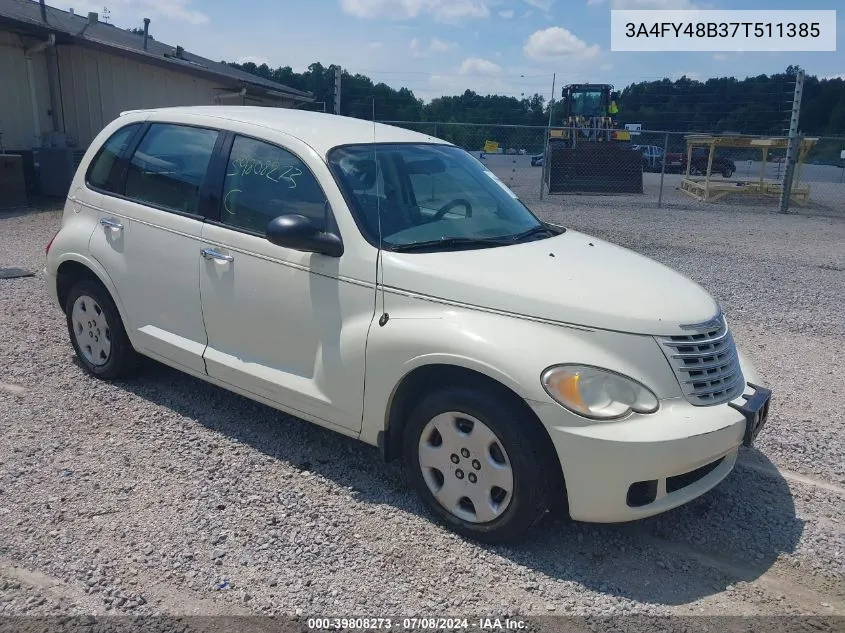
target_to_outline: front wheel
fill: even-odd
[[[439,390],[424,397],[411,414],[404,436],[404,455],[410,478],[426,507],[452,530],[466,537],[489,543],[506,542],[518,539],[543,518],[552,505],[551,496],[555,470],[547,447],[542,445],[544,434],[538,432],[534,420],[526,419],[526,413],[505,397],[460,386]]]

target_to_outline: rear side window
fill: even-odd
[[[126,197],[142,203],[182,213],[197,214],[200,194],[218,134],[215,130],[178,125],[157,123],[151,125],[130,161],[124,193]]]
[[[87,174],[86,181],[92,187],[116,194],[116,183],[112,176],[112,172],[117,164],[119,158],[141,126],[138,122],[122,128],[116,132],[105,142],[92,161]]]
[[[281,215],[300,214],[310,218],[318,230],[326,230],[327,212],[326,197],[316,178],[304,163],[293,154],[277,146],[249,138],[237,136],[234,140],[225,175],[221,216],[221,222],[234,227],[264,234],[269,221]]]

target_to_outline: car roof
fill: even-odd
[[[160,114],[165,117],[170,114],[197,118],[197,123],[204,119],[210,125],[212,119],[226,120],[230,125],[224,126],[237,132],[237,123],[258,125],[294,136],[310,146],[324,157],[330,149],[341,145],[371,143],[423,143],[452,144],[435,137],[398,127],[355,118],[324,113],[281,108],[254,106],[188,106],[126,111],[121,116],[132,114]]]

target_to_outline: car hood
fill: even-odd
[[[558,236],[509,246],[434,253],[384,253],[384,283],[388,288],[476,307],[585,327],[652,335],[670,335],[683,332],[680,326],[705,322],[717,314],[719,306],[706,291],[690,279],[655,261],[624,248],[572,230],[568,230]]]

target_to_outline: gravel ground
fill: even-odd
[[[680,190],[682,174],[664,174],[661,195],[661,173],[643,173],[643,194],[625,194],[552,196],[544,195],[544,200],[575,209],[606,207],[610,209],[627,208],[637,209],[648,208],[658,208],[705,212],[715,209],[731,212],[753,210],[764,212],[777,211],[779,204],[778,197],[751,196],[744,194],[730,195],[715,201],[705,203]],[[792,204],[793,213],[809,216],[845,218],[845,181],[841,181],[842,171],[830,173],[826,166],[809,166],[805,167],[805,175],[810,175],[811,200],[803,205]],[[540,202],[540,191],[541,167],[530,167],[530,156],[489,156],[482,162],[524,200],[532,205]],[[759,164],[748,171],[742,164],[733,179],[758,179]],[[723,179],[718,174],[713,181],[717,183]],[[768,176],[775,177],[776,171]]]
[[[109,613],[147,614],[466,615],[624,615],[628,614],[845,615],[845,466],[842,429],[845,406],[841,352],[845,338],[845,223],[840,219],[777,216],[739,208],[713,211],[575,205],[558,198],[533,207],[543,216],[642,252],[691,276],[722,300],[737,339],[777,394],[772,418],[756,449],[743,452],[734,473],[714,491],[680,509],[637,523],[599,526],[551,520],[518,547],[482,546],[462,540],[429,521],[397,465],[382,465],[376,450],[150,362],[135,381],[107,384],[87,377],[74,362],[62,315],[48,300],[40,272],[45,247],[61,219],[57,211],[0,215],[0,265],[37,269],[37,277],[0,281],[0,436],[0,614]]]

